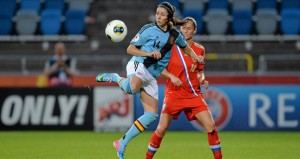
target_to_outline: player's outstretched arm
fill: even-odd
[[[188,55],[194,60],[200,63],[203,63],[204,61],[204,57],[200,55],[199,56],[188,46],[184,48],[183,47],[183,51]]]

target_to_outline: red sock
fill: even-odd
[[[211,131],[213,132],[208,132],[208,139],[209,145],[213,153],[214,157],[214,159],[222,159],[221,143],[220,140],[218,133],[218,131],[216,130]]]
[[[148,146],[148,149],[146,153],[146,159],[152,159],[154,156],[158,148],[159,148],[164,135],[160,133],[156,130],[152,135],[150,139],[150,142]]]

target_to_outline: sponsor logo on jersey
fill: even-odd
[[[139,34],[137,34],[132,40],[133,42],[137,42],[139,39]]]

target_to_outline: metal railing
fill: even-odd
[[[254,62],[253,57],[249,54],[245,53],[225,54],[211,53],[207,53],[206,58],[207,62],[212,61],[216,61],[220,60],[223,64],[218,67],[231,64],[225,62],[230,60],[241,61],[245,61],[239,64],[244,66],[245,64],[243,73],[270,73],[273,71],[268,64],[272,62],[280,64],[280,63],[284,62],[287,64],[293,61],[299,68],[295,68],[292,72],[300,72],[300,59],[300,55],[260,55],[258,61],[258,69],[254,71]],[[100,71],[109,71],[121,73],[126,74],[126,65],[130,58],[130,56],[118,55],[78,55],[76,56],[72,56],[72,60],[71,67],[79,73],[82,74],[92,74],[97,73]],[[20,74],[24,75],[31,74],[41,74],[44,69],[45,63],[50,56],[36,56],[32,55],[28,56],[14,55],[0,55],[0,74]],[[278,72],[289,72],[289,70],[283,70],[275,70]],[[206,72],[209,73],[216,73],[214,72]],[[227,71],[230,72],[230,70]]]
[[[294,62],[298,64],[298,66],[294,66],[292,73],[293,72],[300,72],[300,55],[287,55],[281,54],[283,55],[260,55],[259,58],[259,64],[258,73],[265,73],[273,71],[274,72],[279,72],[282,70],[271,70],[268,66],[269,63],[271,62],[275,62],[275,64],[280,65],[284,65],[281,63],[285,62],[286,63],[290,63],[290,65],[292,65],[291,63]],[[291,71],[290,69],[289,71]]]
[[[253,59],[251,55],[247,53],[243,53],[225,54],[209,53],[205,56],[206,60],[244,60],[246,61],[247,69],[246,71],[249,73],[252,73],[253,71]]]

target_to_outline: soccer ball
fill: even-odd
[[[109,22],[106,27],[105,32],[106,36],[112,41],[115,42],[119,42],[123,40],[127,34],[127,28],[124,22],[120,20],[114,20],[110,22]]]

